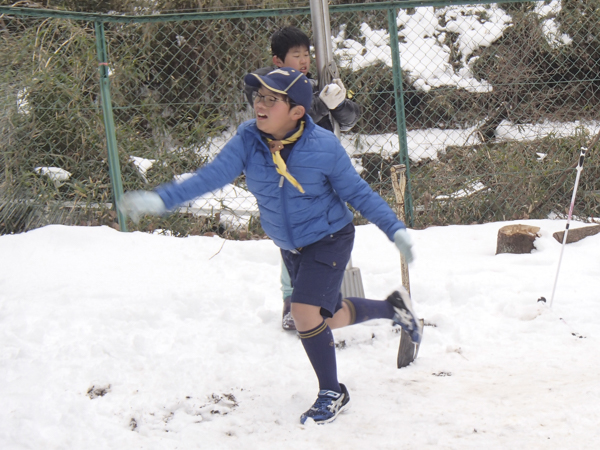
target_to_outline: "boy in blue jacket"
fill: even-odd
[[[247,74],[244,81],[257,89],[252,96],[256,118],[240,125],[237,132],[212,162],[199,169],[195,175],[182,182],[163,185],[152,191],[135,191],[126,193],[119,204],[120,210],[135,221],[143,214],[161,215],[180,204],[230,183],[243,172],[249,189],[257,199],[262,228],[280,249],[294,288],[292,295],[292,315],[304,348],[317,376],[320,390],[313,406],[301,415],[301,423],[311,420],[317,423],[331,422],[349,406],[350,396],[345,386],[338,381],[335,348],[332,329],[376,318],[389,318],[408,332],[414,344],[420,342],[422,329],[412,309],[410,298],[406,292],[395,291],[384,301],[357,298],[341,299],[340,288],[354,240],[353,215],[347,207],[345,201],[379,227],[407,258],[412,261],[411,244],[405,226],[382,198],[377,195],[357,173],[344,149],[333,133],[315,125],[307,112],[311,107],[312,87],[305,75],[296,69],[283,66],[264,75]]]
[[[311,62],[309,37],[300,29],[290,26],[286,26],[275,31],[271,37],[272,66],[261,68],[252,73],[259,75],[265,75],[279,67],[290,67],[303,73],[309,80],[312,86],[312,101],[310,110],[306,111],[317,125],[333,132],[332,117],[340,126],[340,131],[350,130],[358,121],[360,117],[360,106],[346,97],[346,89],[340,79],[334,79],[330,84],[319,90],[318,81],[314,79],[309,71]],[[289,274],[284,264],[282,264],[280,280],[283,299],[282,327],[286,330],[295,331],[296,329],[291,313],[291,295],[293,291]],[[252,95],[255,90],[255,86],[244,83],[244,90],[249,103],[252,104]]]

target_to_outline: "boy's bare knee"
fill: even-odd
[[[344,302],[341,309],[336,312],[333,317],[327,319],[326,322],[331,329],[341,328],[350,325],[351,319],[351,313],[346,303]]]
[[[291,313],[297,330],[301,332],[310,330],[316,327],[322,323],[323,319],[320,313],[320,307],[318,306],[300,303],[292,303],[291,308]]]

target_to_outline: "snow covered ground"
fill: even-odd
[[[335,331],[340,379],[349,387],[353,407],[328,426],[300,426],[298,418],[313,402],[319,387],[296,334],[282,331],[278,249],[269,241],[225,241],[217,237],[177,238],[139,233],[121,233],[109,228],[50,226],[19,235],[0,236],[0,450],[45,449],[371,449],[520,449],[597,448],[600,435],[600,354],[597,349],[600,332],[600,234],[566,246],[553,307],[535,301],[544,295],[549,301],[561,247],[551,234],[564,228],[565,220],[519,221],[542,227],[532,255],[495,255],[497,230],[510,222],[411,230],[417,258],[410,272],[415,309],[427,322],[418,360],[400,371],[395,366],[398,337],[387,320],[374,321]],[[399,13],[401,62],[421,90],[453,85],[477,92],[489,92],[487,81],[474,79],[469,68],[473,51],[498,39],[510,24],[510,17],[497,7],[419,8],[414,15]],[[352,263],[360,268],[367,297],[382,299],[400,284],[399,256],[394,246],[372,225],[358,227]],[[384,30],[373,30],[362,24],[364,43],[345,39],[342,31],[335,42],[337,55],[357,69],[381,61],[391,66],[390,38]],[[475,130],[416,130],[408,133],[410,159],[435,158],[448,144],[475,144]],[[573,135],[581,124],[516,125],[505,122],[498,129],[498,140],[524,140],[549,134]],[[388,156],[399,150],[397,135],[358,136],[346,133],[343,143],[351,156],[368,151]],[[560,5],[554,0],[536,8],[552,46],[569,45],[570,36],[560,35],[554,20]],[[240,196],[231,186],[214,196],[199,200],[191,207],[219,209]],[[463,65],[457,73],[450,66],[444,36],[446,32],[458,33]],[[210,153],[219,152],[228,134],[209,143]],[[22,114],[28,114],[27,92],[18,99]],[[145,159],[132,161],[142,171],[151,170]],[[252,199],[242,195],[245,210],[253,210]],[[46,177],[56,168],[39,168]]]
[[[317,392],[316,379],[296,335],[280,329],[279,252],[271,241],[224,241],[217,237],[177,238],[139,233],[121,233],[106,227],[49,226],[23,234],[0,236],[0,447],[4,450],[39,449],[368,449],[522,449],[597,448],[600,435],[600,290],[600,234],[566,246],[553,308],[535,302],[541,295],[550,298],[561,246],[550,235],[564,229],[565,220],[519,221],[542,228],[533,254],[495,254],[498,228],[510,222],[410,230],[417,256],[409,271],[416,310],[427,322],[419,358],[406,369],[395,369],[398,338],[387,320],[374,321],[334,331],[337,342],[346,344],[338,353],[339,376],[351,392],[352,408],[330,425],[302,427],[298,416],[312,404]],[[358,227],[352,263],[360,268],[367,297],[382,299],[399,283],[399,258],[396,248],[372,225]]]

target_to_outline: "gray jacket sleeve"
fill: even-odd
[[[338,107],[331,111],[333,118],[339,123],[341,131],[347,131],[351,129],[358,121],[361,113],[359,105],[355,103],[348,99],[345,99]]]

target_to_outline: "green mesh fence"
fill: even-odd
[[[330,6],[334,55],[350,97],[362,107],[362,118],[352,130],[342,133],[341,141],[364,179],[392,204],[391,165],[410,160],[407,219],[414,227],[563,216],[570,202],[579,150],[600,130],[597,105],[600,95],[600,0],[459,5],[437,2],[434,7],[403,3],[378,3]],[[242,75],[270,63],[269,37],[279,26],[294,25],[312,35],[309,8],[144,16],[94,15],[0,7],[0,156],[0,233],[20,232],[52,223],[119,226],[113,203],[118,190],[146,189],[188,175],[213,158],[242,121],[253,117],[242,93]],[[215,233],[234,238],[262,236],[256,204],[241,176],[229,186],[189,203],[165,218],[144,218],[139,224],[127,223],[128,230],[167,230],[176,235]],[[591,149],[580,183],[575,214],[585,220],[598,216],[600,205],[598,149]],[[100,80],[103,68],[109,80],[112,111],[104,109]],[[99,49],[107,51],[106,65],[99,65]],[[116,146],[112,160],[109,136],[113,136]],[[99,26],[104,34],[98,43]]]

